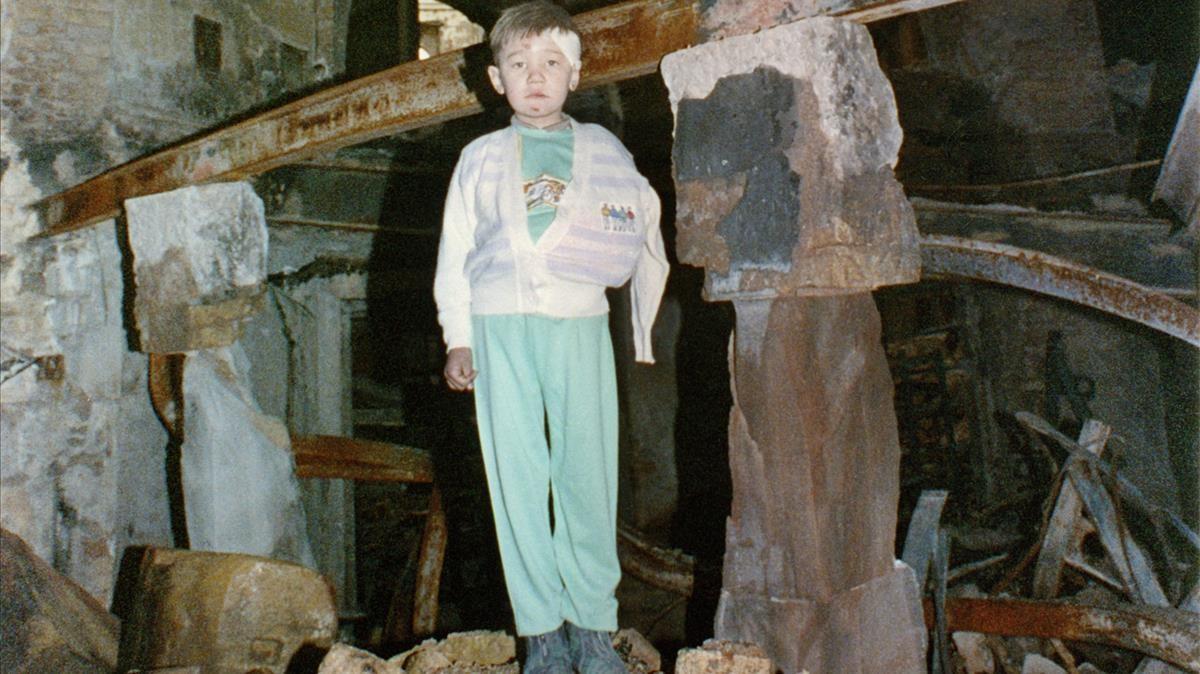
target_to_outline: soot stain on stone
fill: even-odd
[[[790,265],[791,253],[798,239],[797,217],[800,210],[801,176],[792,171],[784,151],[792,146],[798,129],[794,107],[796,80],[771,67],[759,66],[753,72],[721,78],[705,99],[684,99],[679,104],[673,155],[678,180],[683,181],[746,174],[746,191],[743,197],[718,225],[717,230],[726,240],[732,269],[767,268],[786,270]]]

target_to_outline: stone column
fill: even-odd
[[[882,285],[916,281],[919,274],[918,240],[912,211],[892,173],[901,139],[892,91],[879,68],[868,32],[859,25],[822,17],[711,43],[668,55],[662,65],[676,119],[674,155],[679,259],[706,269],[705,298],[733,301],[738,318],[730,358],[734,404],[730,425],[730,459],[734,489],[716,630],[718,638],[757,642],[786,672],[917,672],[925,669],[920,597],[912,571],[894,560],[900,457],[891,382],[880,338],[880,320],[869,290]]]
[[[187,353],[183,378],[183,437],[180,466],[182,494],[189,544],[193,549],[254,554],[314,565],[295,476],[288,430],[282,421],[263,413],[251,392],[248,361],[238,342],[248,321],[262,309],[266,278],[267,232],[262,202],[247,183],[221,183],[186,188],[124,201],[134,276],[133,315],[140,350],[150,353]]]

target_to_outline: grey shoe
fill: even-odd
[[[613,647],[610,634],[604,631],[592,630],[576,626],[568,621],[566,629],[569,642],[571,663],[580,674],[627,674],[627,668]]]
[[[563,625],[554,631],[525,638],[526,653],[522,674],[572,674],[569,643]]]

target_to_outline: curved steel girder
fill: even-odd
[[[1200,347],[1200,312],[1184,303],[1124,278],[1040,252],[996,243],[949,236],[923,235],[921,239],[923,273],[942,274],[999,283],[1068,300],[1136,322]]]

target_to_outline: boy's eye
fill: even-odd
[[[553,66],[558,66],[560,62],[556,59],[551,59],[547,61],[548,65]]]

